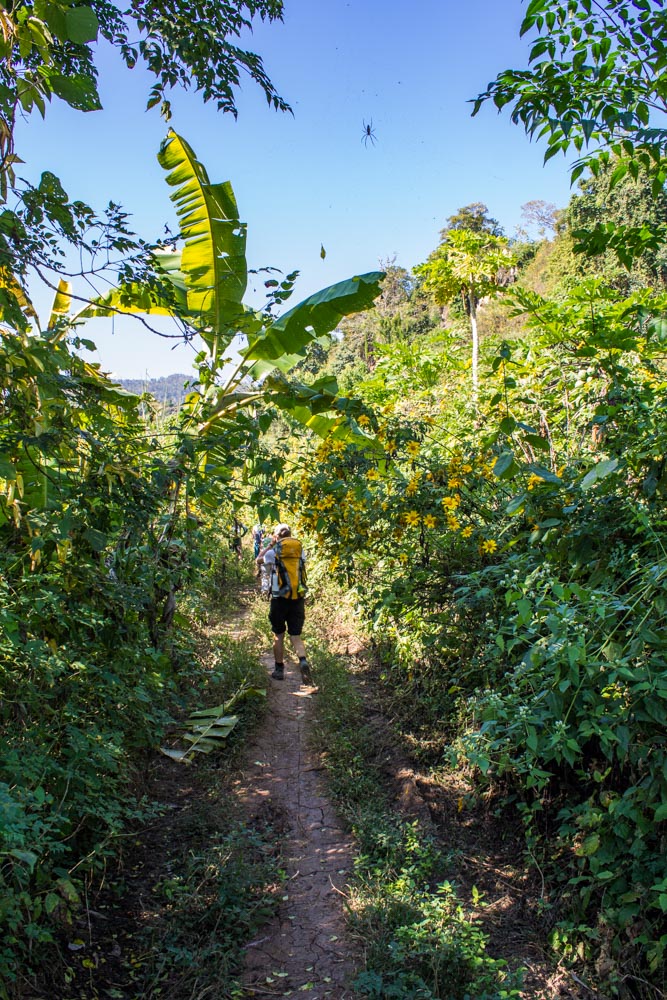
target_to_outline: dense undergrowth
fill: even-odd
[[[520,996],[521,969],[510,970],[506,961],[490,957],[486,950],[487,937],[473,912],[474,904],[454,882],[455,861],[418,822],[406,819],[396,812],[390,790],[380,768],[377,734],[367,722],[363,700],[350,679],[347,659],[328,652],[325,644],[317,647],[313,659],[318,686],[317,721],[313,737],[322,754],[328,777],[328,786],[339,811],[354,833],[357,851],[349,905],[350,927],[361,946],[365,964],[353,984],[360,995],[372,998],[400,998],[418,1000],[496,1000]]]
[[[196,637],[212,607],[207,592],[214,595],[222,588],[221,571],[229,575],[230,561],[215,539],[199,537],[201,556],[193,551],[178,619],[156,647],[151,641],[149,627],[136,599],[148,570],[140,558],[129,582],[116,560],[113,575],[85,563],[83,573],[63,588],[61,572],[33,574],[11,588],[4,579],[2,659],[2,831],[0,980],[4,997],[33,995],[37,983],[55,980],[63,991],[88,952],[78,956],[73,972],[73,945],[82,916],[101,884],[109,881],[128,850],[128,833],[160,823],[161,803],[152,797],[145,776],[153,756],[184,709],[221,703],[242,684],[264,679],[256,660],[225,637],[198,656]],[[211,844],[211,851],[239,853],[231,831],[224,832]],[[170,893],[184,909],[175,883]],[[234,603],[233,588],[226,587],[227,603]],[[175,948],[179,935],[170,930],[169,938]],[[217,558],[209,560],[206,553],[217,549]],[[187,921],[176,921],[181,932]]]
[[[250,731],[263,717],[265,705],[261,698],[246,701],[237,708],[240,720],[221,752],[199,757],[191,768],[159,756],[153,763],[150,788],[166,810],[161,821],[140,832],[132,853],[132,879],[121,878],[114,890],[100,895],[112,931],[99,939],[86,942],[85,957],[97,970],[89,973],[88,994],[85,988],[86,970],[78,968],[67,995],[103,995],[111,989],[118,995],[173,998],[198,997],[212,991],[222,999],[241,995],[237,977],[242,966],[243,949],[256,931],[275,911],[283,875],[269,818],[256,820],[250,827],[243,819],[229,785]],[[207,666],[189,702],[204,705],[224,703],[246,684],[262,685],[266,673],[257,658],[251,638],[230,639],[229,628],[246,609],[234,609],[235,584],[234,580],[221,601],[206,602],[207,622],[200,622],[198,656]],[[108,966],[115,949],[123,958]]]
[[[433,768],[458,768],[523,819],[526,853],[545,880],[544,904],[553,915],[552,947],[594,985],[620,997],[651,998],[665,992],[667,887],[667,540],[665,131],[653,125],[651,108],[664,108],[664,0],[531,0],[520,30],[532,38],[527,71],[502,73],[473,106],[490,101],[547,143],[546,156],[577,150],[572,175],[585,187],[566,213],[550,213],[555,239],[499,246],[498,224],[478,202],[451,216],[419,282],[394,265],[338,283],[278,317],[297,277],[269,278],[264,308],[246,307],[245,231],[230,184],[213,184],[187,142],[171,131],[159,152],[179,218],[173,242],[151,245],[129,233],[126,214],[113,200],[100,217],[45,168],[37,187],[16,176],[15,123],[57,96],[78,110],[98,108],[94,46],[100,32],[132,64],[156,44],[163,56],[147,62],[156,79],[148,103],[171,115],[164,87],[190,84],[234,113],[234,86],[243,65],[276,107],[285,108],[256,57],[228,44],[250,13],[281,17],[282,3],[228,4],[214,43],[204,42],[191,13],[139,28],[136,51],[108,4],[13,6],[4,19],[0,251],[0,967],[5,997],[23,994],[68,940],[88,895],[116,863],[126,831],[156,818],[156,805],[142,792],[141,769],[202,679],[182,610],[183,594],[218,565],[241,510],[266,521],[295,514],[324,571],[355,597],[380,653],[398,716]],[[360,906],[360,927],[380,943],[363,987],[372,996],[469,988],[484,996],[496,971],[449,887],[433,892],[438,862],[405,830],[354,796],[368,776],[353,728],[332,734],[343,767],[333,774],[365,852],[360,875],[382,901]],[[162,426],[147,402],[122,392],[79,354],[84,317],[119,312],[170,314],[196,350],[193,388],[179,414]],[[56,292],[50,316],[41,321],[29,297],[40,283]],[[502,295],[517,278],[510,310],[488,310],[481,297]],[[228,350],[241,333],[242,359],[228,382],[224,375]],[[339,691],[332,703],[361,721],[353,696]],[[443,986],[443,939],[456,927],[444,955],[459,978]],[[168,891],[189,912],[188,889],[177,881]],[[65,278],[70,259],[79,261],[79,292]],[[343,321],[379,301],[364,320]],[[87,299],[93,277],[106,292]],[[483,340],[478,379],[478,309]]]
[[[667,643],[664,621],[667,593],[664,406],[667,381],[660,321],[664,298],[643,291],[626,300],[591,281],[557,304],[523,291],[514,296],[526,330],[520,341],[485,344],[484,378],[477,404],[456,414],[457,400],[470,402],[455,356],[386,347],[373,372],[355,387],[369,401],[365,424],[382,446],[363,454],[335,443],[322,447],[293,491],[304,528],[316,534],[322,562],[344,587],[354,586],[359,608],[380,651],[397,715],[430,767],[462,767],[478,786],[518,810],[524,821],[527,854],[545,878],[545,903],[552,911],[554,952],[587,970],[585,975],[614,995],[648,997],[665,988],[667,873],[665,866]]]

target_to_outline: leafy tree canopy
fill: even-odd
[[[595,173],[614,156],[623,158],[614,169],[618,178],[628,169],[635,179],[643,168],[651,174],[657,194],[667,178],[667,161],[664,156],[667,132],[660,119],[667,109],[667,90],[665,84],[665,47],[667,43],[667,20],[663,0],[530,0],[521,28],[521,34],[536,33],[529,55],[530,70],[504,70],[475,101],[473,114],[477,114],[484,102],[491,99],[499,110],[509,104],[513,123],[522,124],[530,138],[547,138],[546,160],[573,147],[580,156],[573,168],[572,179],[578,179],[588,165]]]
[[[138,0],[123,10],[107,0],[92,0],[89,4],[73,6],[65,2],[37,0],[3,12],[0,78],[0,108],[3,166],[12,150],[14,124],[17,112],[30,112],[36,107],[43,116],[46,104],[55,95],[79,110],[90,111],[100,107],[97,89],[97,71],[91,44],[101,36],[118,49],[129,69],[142,62],[156,79],[148,98],[148,108],[162,102],[162,110],[168,117],[169,107],[165,94],[176,86],[199,90],[205,101],[213,100],[220,110],[236,114],[235,91],[244,70],[262,87],[268,101],[281,110],[288,108],[265,73],[260,57],[232,43],[256,16],[273,19],[282,17],[282,0],[237,0],[233,3],[218,4],[205,0],[195,0],[191,3]]]
[[[643,173],[636,181],[628,174],[611,189],[610,178],[614,168],[612,163],[603,169],[597,177],[591,175],[579,182],[579,192],[573,195],[567,208],[559,213],[556,236],[552,242],[544,245],[529,273],[525,275],[527,287],[559,296],[570,291],[584,278],[598,278],[607,286],[627,296],[639,288],[652,287],[662,291],[667,279],[667,256],[658,236],[667,226],[667,198],[664,191],[654,198],[649,177]],[[590,246],[598,251],[594,255],[580,252]]]
[[[44,116],[47,103],[55,96],[82,112],[100,108],[93,43],[101,36],[117,48],[129,68],[142,61],[156,80],[148,96],[148,108],[161,104],[162,115],[169,117],[168,91],[177,86],[198,90],[206,101],[214,101],[219,109],[236,115],[235,92],[243,72],[247,72],[277,109],[288,109],[266,75],[260,58],[232,43],[256,16],[271,19],[282,17],[282,0],[235,0],[221,5],[202,0],[191,3],[137,0],[124,10],[105,0],[73,6],[63,0],[38,0],[0,12],[0,203],[12,197],[12,207],[0,212],[0,317],[14,328],[26,330],[37,318],[29,307],[28,280],[35,275],[56,292],[59,279],[110,272],[116,281],[159,285],[158,295],[164,295],[163,278],[152,269],[152,247],[130,234],[126,215],[113,202],[101,217],[81,201],[71,200],[56,176],[47,169],[36,186],[16,178],[15,165],[21,161],[13,146],[16,117],[37,110]],[[77,248],[82,262],[80,270],[65,272],[63,242]]]
[[[445,304],[462,295],[467,314],[475,309],[481,298],[494,293],[502,281],[503,271],[513,266],[514,258],[506,238],[481,231],[457,229],[451,230],[425,263],[415,268],[415,273],[423,278],[425,290],[431,292],[437,304]]]
[[[447,236],[451,231],[460,230],[466,230],[477,233],[488,233],[497,237],[503,236],[504,230],[497,220],[489,216],[489,210],[483,202],[475,202],[458,209],[456,213],[448,218],[445,226],[440,232],[440,237],[442,241],[446,240]]]
[[[417,340],[433,329],[439,318],[433,314],[430,298],[411,274],[404,268],[396,264],[394,257],[381,262],[384,272],[382,291],[373,308],[344,318],[340,327],[344,338],[333,345],[328,362],[328,371],[338,374],[345,368],[353,368],[362,378],[375,364],[378,346]]]

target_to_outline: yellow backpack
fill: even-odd
[[[278,578],[278,596],[294,599],[306,596],[307,592],[305,562],[303,556],[302,544],[299,540],[291,537],[286,537],[279,540],[274,548]]]

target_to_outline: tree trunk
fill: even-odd
[[[471,325],[472,339],[472,382],[473,398],[476,405],[478,394],[478,370],[479,348],[479,341],[476,316],[477,308],[475,301],[471,297],[471,304],[469,316]]]

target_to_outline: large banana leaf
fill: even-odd
[[[111,289],[77,314],[76,319],[83,319],[99,316],[109,316],[119,313],[188,316],[188,296],[185,276],[181,269],[181,253],[159,251],[154,254],[154,263],[157,274],[168,282],[165,288],[147,283],[131,282]]]
[[[304,357],[308,346],[337,327],[343,317],[369,308],[380,293],[380,283],[384,276],[384,272],[369,272],[329,286],[306,299],[275,321],[258,336],[251,340],[247,348],[241,352],[246,361],[252,362],[249,372],[255,379],[273,369],[287,372]]]
[[[218,354],[217,343],[224,349],[238,327],[239,316],[245,312],[242,303],[247,284],[246,243],[246,224],[240,222],[234,194],[230,182],[212,185],[204,167],[197,159],[189,144],[174,132],[170,131],[158,155],[159,162],[168,173],[166,182],[176,189],[171,197],[175,204],[185,244],[181,258],[181,268],[186,281],[188,315],[195,323],[214,356]]]

